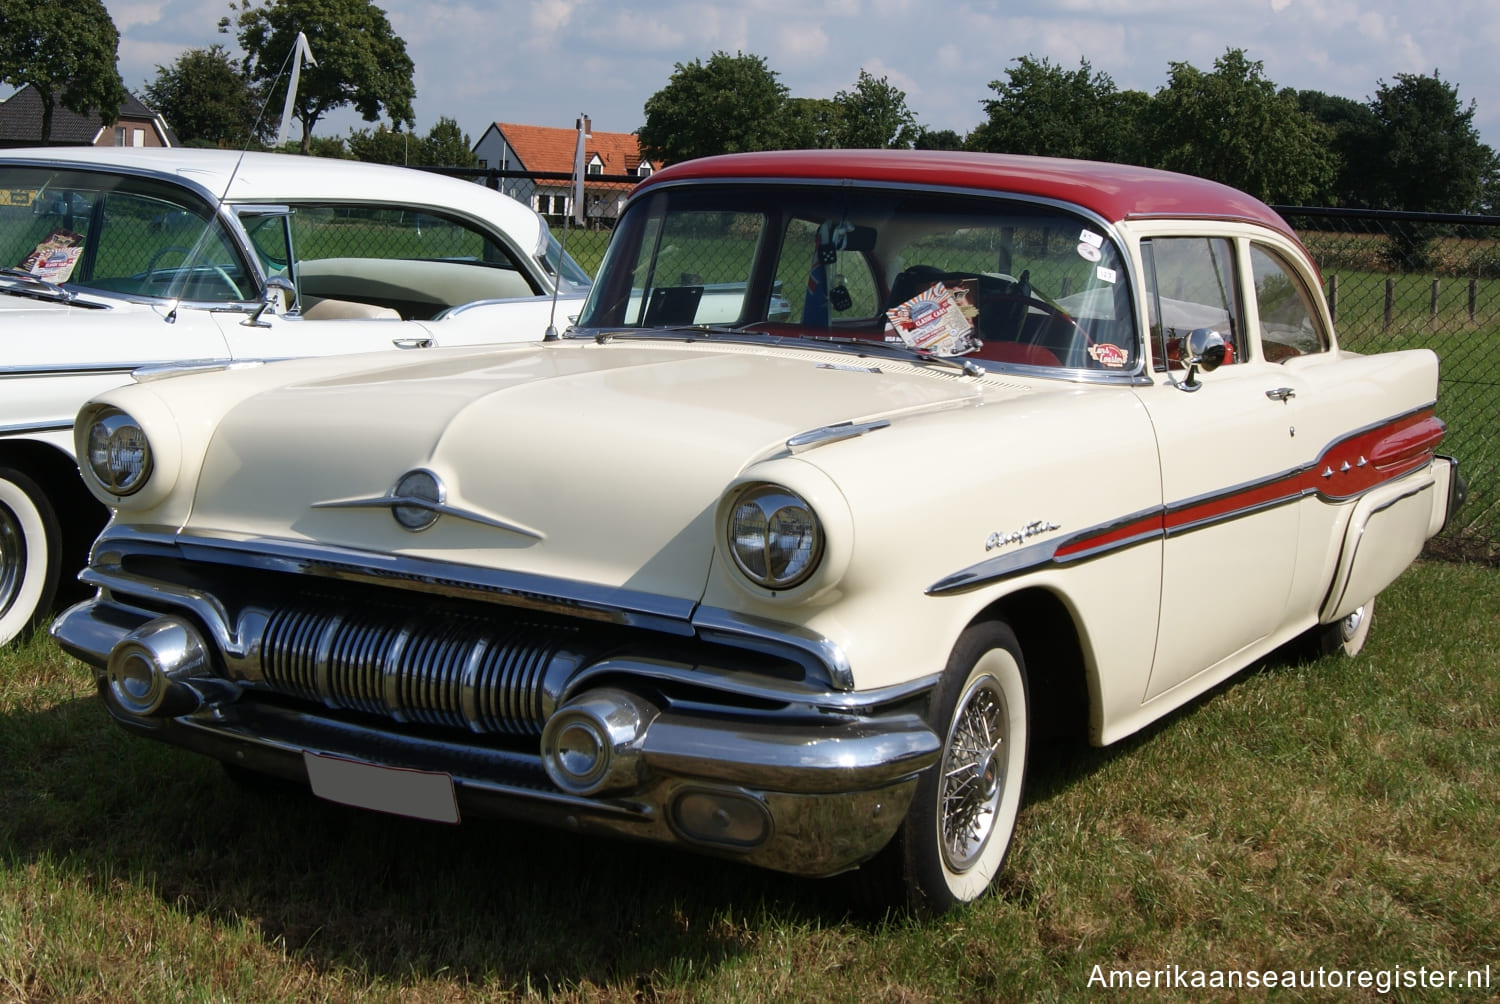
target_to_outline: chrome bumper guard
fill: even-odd
[[[693,847],[770,868],[809,876],[834,874],[856,866],[888,842],[907,810],[918,775],[937,760],[940,741],[907,700],[901,711],[849,706],[849,694],[837,695],[830,708],[789,686],[790,704],[759,712],[698,702],[664,706],[630,686],[634,670],[647,683],[661,663],[606,658],[576,674],[587,682],[548,702],[540,741],[426,720],[398,716],[388,725],[358,711],[272,694],[220,674],[213,664],[225,661],[220,625],[206,636],[190,617],[141,609],[105,591],[63,612],[52,631],[65,650],[93,667],[111,715],[129,730],[250,769],[309,784],[320,796],[376,809],[451,821],[470,813]],[[409,809],[391,793],[405,789],[394,781],[418,782],[452,804],[452,815]],[[347,775],[363,793],[349,794],[325,778]],[[704,677],[704,667],[680,667],[679,672]]]

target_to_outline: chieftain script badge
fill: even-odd
[[[985,550],[989,551],[1014,544],[1024,543],[1033,537],[1060,529],[1060,525],[1044,520],[1038,520],[1027,524],[1017,530],[1008,533],[996,532],[990,534],[986,541]]]

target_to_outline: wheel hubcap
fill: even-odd
[[[984,849],[994,829],[997,810],[1005,785],[1005,758],[1008,727],[1007,708],[1003,693],[994,677],[984,677],[974,682],[960,701],[951,726],[943,761],[939,803],[942,851],[946,865],[957,873],[972,866]]]
[[[1341,623],[1341,630],[1342,640],[1346,642],[1352,639],[1358,632],[1366,612],[1364,606],[1360,606],[1345,617]]]
[[[0,617],[8,612],[19,593],[25,574],[26,560],[21,527],[15,514],[5,505],[0,505]]]

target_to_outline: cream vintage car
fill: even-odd
[[[467,815],[493,815],[669,844],[813,877],[862,869],[861,886],[931,911],[973,900],[992,883],[1013,838],[1032,736],[1055,731],[1112,744],[1294,639],[1354,655],[1366,641],[1374,600],[1442,526],[1461,489],[1434,410],[1439,360],[1428,350],[1364,356],[1339,349],[1314,267],[1286,223],[1254,198],[1206,181],[1131,167],[989,155],[845,151],[748,154],[692,161],[658,172],[632,194],[577,326],[542,345],[435,351],[397,367],[386,357],[308,360],[144,383],[99,395],[79,415],[77,448],[96,496],[118,510],[83,575],[98,595],[61,616],[53,635],[94,669],[108,711],[128,730],[221,759],[235,773],[279,774],[332,801],[452,823]]]
[[[0,151],[0,645],[50,613],[54,591],[76,573],[106,515],[80,483],[72,450],[72,419],[90,395],[124,382],[137,367],[489,342],[497,338],[541,340],[560,297],[563,315],[576,313],[589,281],[530,208],[482,186],[429,173],[348,161],[214,150],[75,147]]]

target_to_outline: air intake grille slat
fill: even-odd
[[[539,736],[548,710],[546,679],[549,669],[579,664],[576,629],[523,623],[503,625],[465,616],[417,615],[393,609],[296,609],[278,609],[267,616],[258,647],[261,679],[269,689],[295,697],[319,701],[329,707],[380,715],[426,725],[523,736]]]

